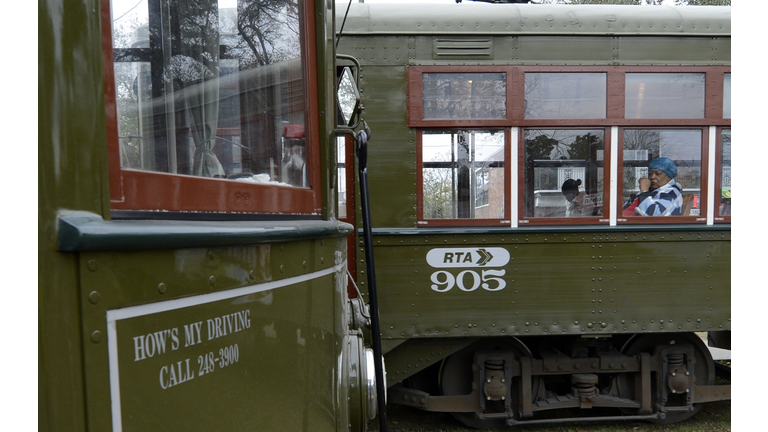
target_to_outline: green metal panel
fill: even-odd
[[[119,417],[123,430],[148,430],[166,427],[188,430],[216,430],[222,428],[254,428],[264,430],[336,430],[335,418],[326,415],[337,410],[332,377],[341,376],[336,353],[343,342],[343,324],[336,301],[345,291],[345,267],[333,268],[344,262],[342,238],[256,246],[127,252],[95,252],[82,254],[80,273],[89,425],[96,430],[108,429]],[[225,364],[224,351],[237,349],[238,361]],[[165,349],[160,349],[159,339],[165,340]],[[109,406],[119,396],[120,405]]]
[[[611,37],[577,36],[532,36],[524,37],[517,37],[518,50],[516,58],[523,62],[561,64],[565,63],[573,65],[586,64],[603,64],[610,63],[612,59],[612,41]]]
[[[439,5],[414,4],[406,8],[393,4],[352,4],[343,31],[347,34],[449,34],[502,34],[509,33],[574,35],[579,34],[670,34],[683,33],[703,35],[717,35],[730,34],[731,28],[730,20],[731,10],[730,6],[712,7],[685,6],[681,7],[659,6],[653,8],[621,5],[553,5],[507,4],[499,5],[473,4],[469,7],[449,4]],[[338,18],[336,32],[340,29],[342,19]],[[343,14],[347,11],[339,9],[338,13]]]
[[[482,336],[587,335],[645,332],[730,330],[730,231],[689,232],[656,230],[649,232],[605,232],[508,234],[426,235],[376,237],[377,275],[382,296],[380,300],[382,331],[385,338]],[[511,259],[505,264],[492,270],[503,270],[506,287],[497,291],[486,290],[475,282],[473,272],[480,278],[486,268],[473,263],[449,268],[434,268],[427,263],[426,257],[430,250],[495,248],[507,249]],[[439,271],[447,271],[457,278],[463,272],[464,291],[457,285],[446,292],[438,292],[430,287],[445,280],[442,276],[432,276]],[[490,289],[497,287],[497,282],[490,282]]]
[[[374,210],[371,215],[373,227],[412,227],[416,225],[415,207],[416,203],[416,139],[414,130],[402,127],[406,122],[406,84],[404,67],[372,67],[364,65],[360,86],[369,125],[373,132],[368,147],[368,174],[370,194],[376,198]],[[401,157],[406,154],[411,157]]]
[[[618,37],[618,55],[617,62],[621,64],[693,64],[730,65],[731,61],[730,54],[730,37],[706,38],[682,38],[665,36],[667,37]],[[663,51],[657,48],[663,46]]]
[[[79,320],[79,293],[77,286],[78,261],[76,255],[54,252],[57,241],[55,217],[59,208],[79,209],[102,215],[107,201],[106,174],[106,139],[100,42],[101,38],[99,17],[92,11],[99,11],[99,2],[95,0],[76,2],[45,0],[38,4],[38,201],[38,292],[38,426],[40,430],[73,431],[85,430],[85,402],[82,357],[81,324]]]

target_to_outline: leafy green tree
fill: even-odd
[[[423,217],[427,219],[440,219],[453,218],[453,186],[452,173],[450,169],[425,169],[423,172]]]

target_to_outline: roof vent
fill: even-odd
[[[433,41],[433,59],[493,59],[493,38],[435,38]]]

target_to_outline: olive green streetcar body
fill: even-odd
[[[337,8],[338,52],[355,56],[361,63],[360,97],[373,133],[367,156],[376,272],[389,402],[451,413],[471,427],[486,427],[595,418],[634,419],[668,422],[683,420],[697,411],[701,402],[730,398],[730,386],[713,386],[716,367],[696,332],[710,332],[710,343],[730,349],[731,309],[730,296],[731,224],[702,214],[695,220],[626,224],[618,207],[590,224],[565,221],[535,224],[522,210],[523,173],[522,128],[588,129],[588,120],[525,121],[520,113],[509,114],[522,94],[506,95],[506,114],[496,123],[441,117],[431,123],[422,114],[421,74],[515,72],[511,67],[558,72],[621,71],[664,72],[673,67],[730,67],[730,7],[664,7],[529,5],[351,5],[342,30],[345,9]],[[514,201],[499,223],[466,219],[447,221],[422,215],[422,171],[428,168],[419,159],[421,134],[473,129],[507,131],[512,143],[504,167],[512,178],[504,200]],[[700,128],[713,148],[716,127],[730,128],[730,119],[675,120],[675,124],[624,118],[609,112],[594,125],[616,137],[621,127]],[[357,251],[358,284],[365,287],[363,249]],[[546,414],[559,408],[577,411],[556,421]],[[692,381],[681,382],[675,369],[683,362]],[[507,90],[522,78],[522,73],[506,80]],[[593,406],[617,409],[597,413]]]
[[[487,229],[482,232],[457,234],[441,230],[437,232],[412,232],[381,230],[376,235],[377,281],[385,287],[381,302],[382,334],[385,339],[444,336],[451,337],[575,335],[590,335],[668,331],[716,331],[730,328],[730,231],[679,227],[674,230],[534,230]],[[441,273],[450,273],[455,282],[450,287]],[[479,259],[486,253],[495,258],[485,264]],[[494,259],[507,254],[509,258],[496,264]],[[394,380],[397,371],[390,371],[387,379]]]
[[[336,220],[334,184],[335,149],[331,135],[336,119],[324,115],[334,111],[334,63],[332,2],[314,1],[313,15],[316,45],[305,48],[318,61],[317,73],[312,76],[318,106],[312,110],[321,140],[313,171],[322,173],[314,187],[322,197],[322,213],[289,217],[263,215],[139,213],[117,220],[111,211],[108,142],[105,97],[102,16],[108,1],[92,0],[80,2],[45,0],[39,2],[38,317],[38,426],[41,431],[261,430],[320,431],[364,430],[371,404],[369,358],[347,294],[347,237],[354,228]]]

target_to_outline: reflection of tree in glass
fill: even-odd
[[[599,138],[595,136],[590,132],[580,135],[576,131],[553,130],[530,130],[526,132],[526,156],[532,160],[585,160],[589,159],[590,151],[590,145],[595,143]]]
[[[649,152],[648,161],[658,156],[658,152],[660,141],[660,135],[657,130],[647,129],[627,129],[624,134],[624,150],[646,150]]]
[[[138,97],[136,88],[138,77],[136,76],[138,63],[116,62],[114,66],[114,73],[119,135],[121,150],[121,162],[125,167],[140,168],[140,151],[141,141],[139,125]],[[147,24],[145,19],[142,23],[137,16],[129,16],[124,18],[118,23],[113,23],[113,47],[130,47],[135,31],[143,24]]]
[[[453,218],[453,174],[451,169],[423,169],[423,218],[428,219],[440,219]]]
[[[240,56],[242,68],[266,65],[300,57],[298,4],[296,0],[238,0],[238,16],[237,27],[241,38],[233,49],[240,52]]]
[[[434,74],[424,74],[423,82],[424,106],[424,117],[431,119],[481,119],[504,118],[506,114],[505,98],[506,92],[506,77],[504,73],[436,73]]]

